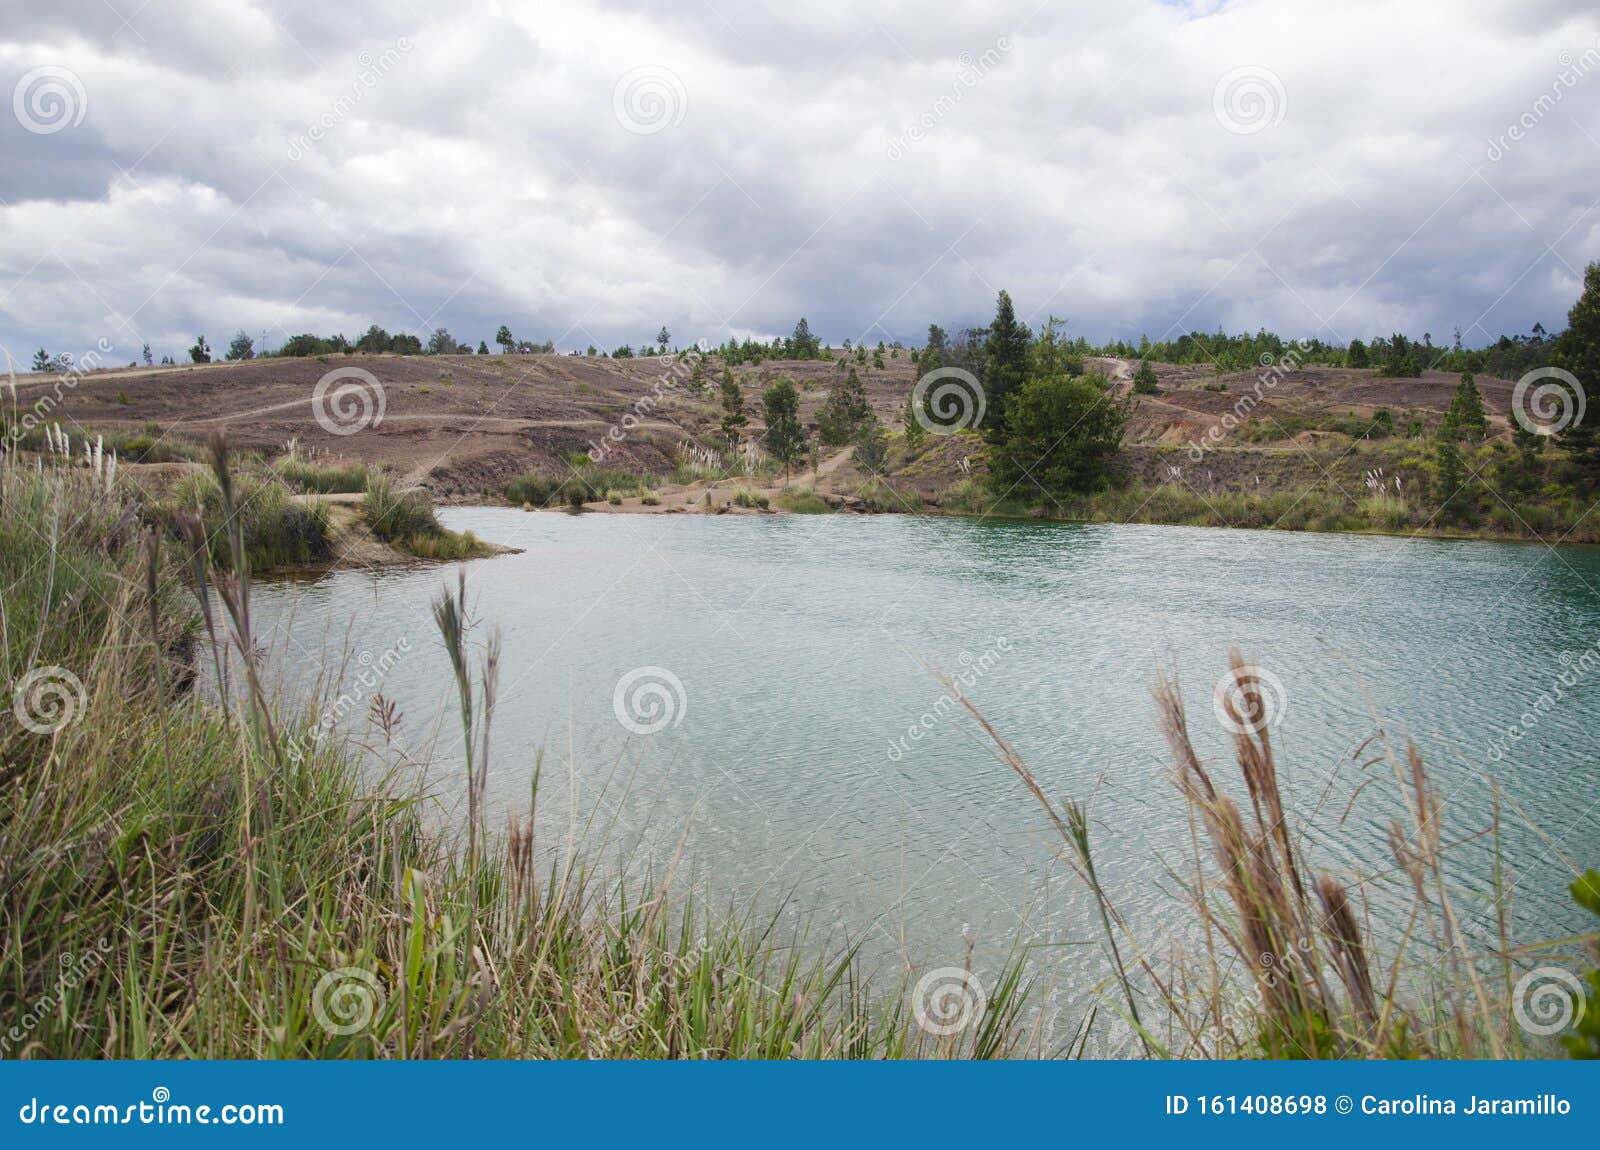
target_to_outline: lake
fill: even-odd
[[[681,846],[680,881],[699,884],[719,904],[806,919],[814,935],[860,942],[870,963],[915,970],[960,963],[969,948],[988,970],[1019,945],[1052,981],[1039,997],[1056,1008],[1082,1004],[1083,974],[1105,972],[1099,925],[1041,810],[936,676],[965,674],[967,697],[1031,765],[1049,796],[1088,802],[1100,878],[1143,942],[1187,929],[1176,879],[1193,869],[1188,827],[1149,690],[1162,667],[1179,674],[1195,743],[1222,780],[1242,794],[1212,697],[1230,645],[1239,645],[1272,685],[1274,742],[1303,835],[1319,868],[1368,885],[1379,928],[1402,903],[1383,836],[1403,810],[1393,772],[1369,740],[1416,741],[1446,802],[1447,841],[1488,829],[1496,779],[1518,938],[1556,937],[1582,925],[1565,892],[1572,866],[1596,865],[1600,675],[1600,549],[1142,526],[1094,526],[909,517],[572,516],[492,507],[442,511],[445,524],[525,551],[464,565],[475,618],[502,631],[503,649],[489,783],[492,827],[526,807],[534,765],[542,753],[541,830],[553,848],[576,813],[625,865],[663,870]],[[421,751],[439,726],[431,784],[449,803],[463,792],[453,686],[428,605],[455,567],[417,567],[260,584],[254,599],[259,631],[301,685],[343,654],[373,685],[355,693],[346,731],[366,733],[365,696],[378,689],[404,713],[398,740]],[[1493,932],[1486,837],[1456,848],[1454,877],[1471,934]]]

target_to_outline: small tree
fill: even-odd
[[[1481,442],[1487,433],[1488,427],[1486,411],[1473,376],[1470,372],[1464,372],[1445,415],[1441,428],[1441,433],[1472,442]]]
[[[665,354],[670,343],[670,332],[668,326],[663,323],[658,332],[656,338],[656,342],[659,347],[662,354]]]
[[[784,468],[787,481],[793,465],[805,456],[806,436],[798,414],[798,394],[792,382],[786,379],[780,379],[766,389],[763,395],[763,403],[766,428],[763,440],[766,449]]]
[[[1568,329],[1558,338],[1556,358],[1560,366],[1575,376],[1585,393],[1584,414],[1568,426],[1561,435],[1560,442],[1569,452],[1583,479],[1591,485],[1600,484],[1600,261],[1586,267],[1583,292],[1568,314]]]
[[[428,353],[434,355],[458,354],[462,347],[445,328],[439,327],[432,332],[429,338],[427,348]]]
[[[1016,319],[1013,303],[1008,293],[1002,290],[998,296],[995,317],[988,330],[985,342],[986,363],[983,381],[987,402],[984,426],[992,432],[1002,431],[1005,426],[1005,410],[1011,396],[1020,390],[1028,375],[1031,332],[1027,326]]]
[[[1147,360],[1142,360],[1133,376],[1132,385],[1132,391],[1137,394],[1159,394],[1159,390],[1156,373]]]
[[[145,366],[153,366],[153,357],[150,345],[146,341],[142,348],[142,358]]]
[[[901,413],[901,422],[908,447],[915,452],[920,446],[926,434],[926,430],[916,410],[914,395],[908,395]]]
[[[820,340],[812,334],[807,319],[803,316],[794,327],[790,340],[792,356],[797,359],[811,359],[818,358],[820,354]]]
[[[490,354],[486,341],[480,340],[477,350],[477,355],[484,356]]]
[[[32,370],[36,373],[52,373],[56,371],[56,362],[45,349],[41,348],[36,353],[32,362]]]
[[[1442,424],[1435,439],[1432,461],[1434,496],[1439,505],[1439,518],[1447,522],[1462,518],[1466,508],[1466,502],[1461,494],[1465,481],[1465,466],[1454,436]]]
[[[1363,341],[1358,338],[1351,341],[1346,354],[1346,365],[1353,369],[1364,369],[1370,367],[1370,360],[1367,347]]]
[[[721,431],[731,447],[737,444],[740,430],[748,421],[743,411],[743,394],[730,369],[724,369],[720,385],[723,416],[721,422]]]
[[[858,429],[853,440],[853,460],[859,468],[870,475],[879,475],[883,470],[887,455],[887,436],[875,414],[869,412],[867,418]]]
[[[204,335],[202,334],[197,337],[196,343],[189,350],[192,362],[198,364],[207,364],[212,362],[211,351]]]
[[[990,449],[991,476],[1000,491],[1041,488],[1053,496],[1100,488],[1109,478],[1109,466],[1121,445],[1126,415],[1124,406],[1110,396],[1102,378],[1092,376],[1035,378],[1026,382],[1008,406],[1005,424]]]
[[[251,337],[242,329],[237,331],[231,341],[225,357],[226,361],[245,361],[253,359],[255,354]]]
[[[836,446],[850,442],[871,412],[864,388],[855,370],[851,368],[845,378],[835,382],[827,399],[817,417],[819,435],[825,443]]]

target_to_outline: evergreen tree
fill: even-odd
[[[901,420],[905,438],[908,446],[914,451],[919,448],[926,434],[926,428],[918,417],[913,396],[909,394],[901,413]]]
[[[790,341],[793,359],[814,359],[820,357],[820,340],[811,333],[807,319],[802,316],[793,329]]]
[[[486,341],[480,340],[480,343],[477,349],[477,355],[484,356],[490,354]]]
[[[1370,360],[1366,344],[1358,338],[1352,340],[1348,348],[1346,356],[1346,365],[1353,369],[1364,369],[1370,366]]]
[[[817,417],[819,435],[823,442],[835,446],[850,442],[871,411],[863,386],[854,368],[851,368],[845,378],[834,383],[829,395]]]
[[[146,367],[153,366],[153,357],[151,347],[147,341],[142,348],[142,358]]]
[[[1159,394],[1156,373],[1147,360],[1141,360],[1138,368],[1133,376],[1132,385],[1132,391],[1137,394]]]
[[[869,412],[866,419],[857,430],[853,440],[853,460],[858,468],[870,475],[879,475],[883,470],[887,455],[887,435],[875,414]]]
[[[510,354],[517,343],[507,324],[501,324],[496,334],[496,342],[501,348],[503,354]]]
[[[1467,507],[1465,495],[1462,489],[1466,481],[1465,466],[1454,436],[1443,425],[1435,438],[1432,465],[1433,472],[1434,496],[1439,505],[1438,517],[1441,521],[1450,522],[1463,517]]]
[[[731,447],[737,444],[740,430],[748,421],[743,411],[743,394],[730,369],[725,369],[721,381],[721,401],[723,412],[721,423],[721,431]]]
[[[1462,376],[1443,421],[1441,431],[1454,437],[1465,439],[1470,442],[1481,442],[1487,433],[1488,427],[1486,410],[1472,374],[1466,371]]]
[[[206,364],[212,361],[211,351],[203,334],[198,336],[196,342],[189,350],[192,362],[198,364]]]
[[[983,381],[987,404],[984,427],[993,432],[1002,432],[1006,424],[1006,409],[1010,397],[1020,391],[1027,376],[1031,335],[1026,325],[1017,322],[1011,297],[1004,289],[998,294],[996,315],[988,330],[985,346],[987,363]]]
[[[32,362],[32,370],[36,373],[53,373],[57,368],[54,360],[45,349],[41,348],[36,353]]]
[[[948,336],[944,329],[938,325],[930,323],[925,347],[937,351],[945,350],[948,346]]]
[[[656,342],[659,347],[662,354],[666,353],[671,338],[669,329],[667,325],[663,324],[657,333]]]
[[[1030,379],[1011,397],[1002,434],[989,450],[991,478],[1001,493],[1015,490],[1026,495],[1042,489],[1054,497],[1101,487],[1110,479],[1110,464],[1120,447],[1126,419],[1126,407],[1109,396],[1104,379],[1092,375],[1076,377],[1038,377]]]
[[[805,456],[806,436],[798,414],[798,394],[792,382],[787,379],[780,379],[764,390],[763,404],[766,427],[763,439],[766,450],[785,468],[786,481],[794,464]]]
[[[1583,409],[1583,415],[1564,430],[1559,441],[1570,454],[1584,480],[1592,486],[1600,482],[1600,262],[1588,264],[1584,278],[1584,290],[1568,314],[1568,328],[1557,340],[1557,363],[1577,378],[1584,397],[1572,397]]]

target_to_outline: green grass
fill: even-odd
[[[828,514],[832,510],[827,503],[809,487],[785,489],[778,495],[778,504],[783,510],[796,514]]]
[[[553,477],[536,474],[521,476],[508,483],[504,491],[506,500],[515,505],[529,504],[538,507],[558,507],[569,505],[576,494],[583,502],[599,502],[608,500],[613,493],[619,497],[641,495],[652,490],[659,481],[656,477],[636,474],[589,464],[581,464],[564,477]]]
[[[489,554],[489,550],[469,532],[459,533],[448,530],[438,522],[429,496],[422,490],[397,491],[387,473],[375,470],[367,477],[364,511],[367,524],[377,538],[419,558],[438,560],[459,560]]]
[[[245,549],[253,571],[316,564],[332,557],[327,507],[319,501],[300,502],[270,473],[242,471],[232,477],[238,488],[233,511],[243,531]],[[232,561],[227,536],[230,520],[215,476],[209,472],[199,472],[183,477],[162,500],[166,512],[199,512],[212,562],[224,567]]]
[[[88,491],[78,477],[33,476],[0,471],[0,571],[23,586],[7,596],[6,672],[21,673],[35,650],[70,667],[86,688],[69,721],[45,737],[0,714],[7,800],[0,812],[0,1016],[27,1028],[0,1045],[0,1056],[67,1058],[725,1058],[997,1056],[1017,1049],[1022,988],[1014,971],[1004,976],[981,1026],[949,1038],[927,1038],[913,1023],[901,982],[869,979],[852,951],[780,921],[713,909],[710,895],[650,876],[618,883],[591,866],[607,844],[541,840],[527,809],[491,834],[476,808],[471,850],[445,831],[419,781],[427,771],[386,739],[404,717],[378,706],[352,732],[313,741],[303,735],[340,693],[332,682],[303,710],[284,707],[261,669],[240,586],[213,581],[203,553],[191,573],[205,602],[218,601],[200,634],[201,660],[221,666],[233,688],[217,702],[189,689],[178,640],[195,636],[199,604],[179,586],[172,547],[155,559],[110,526],[138,523],[138,507]],[[464,709],[466,729],[490,746],[482,703],[497,675],[497,643],[490,639],[482,667],[468,665],[482,645],[442,596],[439,640],[476,689]],[[84,595],[57,615],[43,604],[78,577],[110,597]],[[70,524],[51,555],[37,551],[55,521]],[[158,623],[152,631],[143,590],[154,574]],[[218,484],[231,520],[237,476]]]
[[[733,505],[744,508],[767,510],[769,506],[769,498],[763,494],[747,489],[741,488],[736,491],[732,498]]]
[[[370,469],[363,463],[321,465],[306,461],[294,456],[285,456],[272,465],[273,470],[285,484],[295,491],[321,494],[362,492],[367,488]]]

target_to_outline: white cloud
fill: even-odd
[[[1563,321],[1584,263],[1600,256],[1600,15],[1587,3],[1388,4],[1263,0],[1225,5],[1091,4],[847,4],[465,3],[407,12],[382,4],[262,6],[153,0],[126,23],[98,0],[52,6],[0,3],[0,78],[6,91],[38,66],[65,66],[81,79],[88,103],[83,123],[43,136],[0,113],[0,341],[69,351],[107,337],[132,356],[143,339],[174,355],[197,333],[358,330],[371,321],[410,331],[441,323],[474,342],[499,326],[573,346],[643,341],[665,320],[679,339],[785,331],[802,312],[827,337],[916,336],[929,323],[982,321],[1002,286],[1038,321],[1053,312],[1093,338],[1221,326],[1363,338],[1398,328],[1443,339],[1459,324],[1473,341]],[[637,67],[670,69],[668,124],[650,135],[627,131],[613,110],[618,78]],[[1236,115],[1265,117],[1259,131],[1229,131],[1213,111],[1217,80],[1236,68],[1259,81]]]

